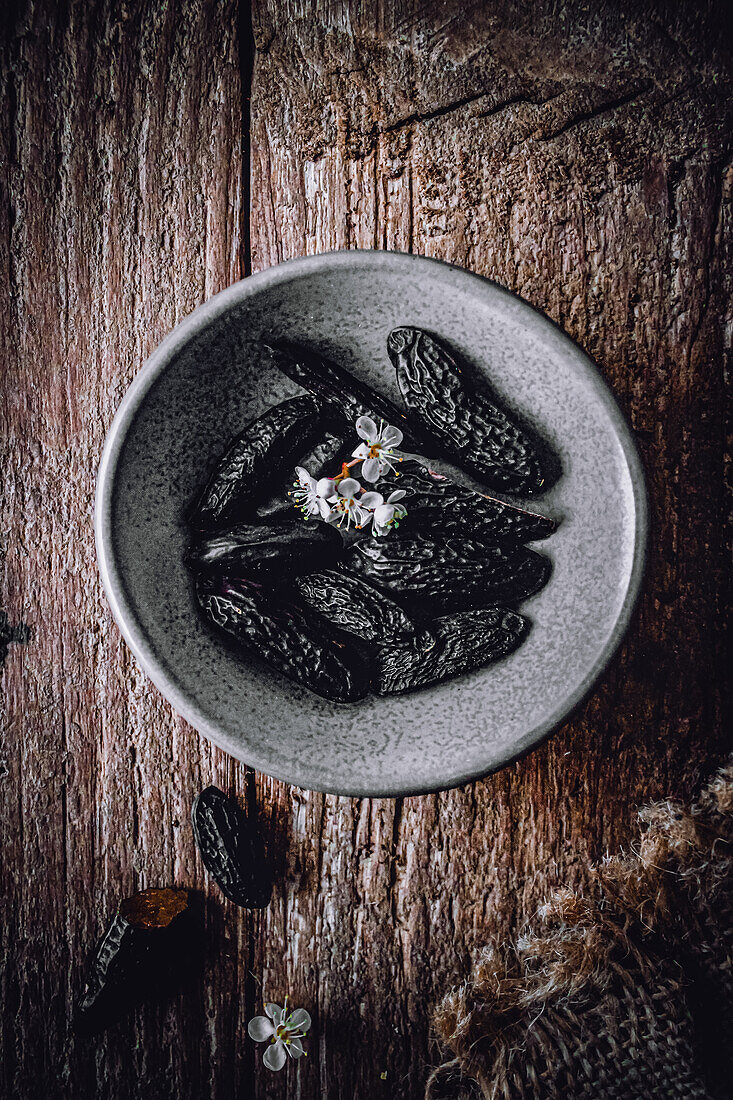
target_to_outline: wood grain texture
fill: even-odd
[[[723,364],[731,321],[731,77],[720,6],[589,4],[255,0],[252,17],[256,48],[249,114],[248,10],[212,0],[38,3],[12,8],[3,45],[1,151],[3,501],[2,606],[31,632],[27,644],[11,643],[3,674],[0,786],[2,915],[0,1091],[9,1096],[354,1098],[419,1097],[439,1052],[429,1037],[429,1010],[486,941],[521,930],[554,882],[582,883],[587,862],[633,837],[632,809],[646,799],[690,792],[726,749],[722,628],[727,557]],[[91,521],[95,469],[113,410],[150,349],[195,305],[245,273],[296,255],[352,246],[408,249],[454,261],[498,280],[550,314],[595,357],[634,425],[649,475],[654,527],[646,595],[623,650],[592,699],[544,747],[492,778],[445,794],[400,800],[352,800],[307,793],[252,774],[207,745],[171,711],[143,676],[111,621],[96,572]],[[83,1044],[69,1035],[69,1008],[86,955],[118,899],[140,887],[172,883],[208,893],[205,979],[165,1008],[146,1007],[101,1039]],[[210,890],[187,823],[191,798],[210,781],[234,793],[262,819],[279,878],[269,911],[249,917]],[[315,1016],[308,1059],[269,1075],[244,1030],[265,996],[277,1000],[287,992]]]
[[[730,77],[712,10],[669,19],[668,7],[611,4],[305,3],[254,3],[255,63],[252,103],[252,268],[335,247],[395,248],[447,259],[495,279],[546,311],[593,355],[634,424],[649,474],[654,530],[646,597],[622,653],[591,700],[543,748],[493,778],[444,795],[369,803],[302,794],[260,777],[257,797],[291,822],[291,881],[281,903],[257,918],[254,968],[273,995],[289,985],[319,1019],[317,1056],[268,1087],[267,1096],[404,1097],[420,1096],[427,1069],[440,1056],[429,1040],[429,1010],[483,944],[520,931],[554,882],[582,883],[587,863],[633,836],[632,808],[647,799],[686,792],[722,751],[720,622],[725,572],[723,545],[723,345],[731,270]]]
[[[214,906],[208,939],[217,960],[201,992],[162,1011],[147,1009],[97,1042],[74,1042],[69,1033],[70,1005],[90,949],[120,899],[146,885],[205,885],[188,822],[191,795],[207,783],[241,786],[244,772],[188,729],[149,685],[112,624],[96,571],[92,522],[94,482],[103,440],[118,402],[146,356],[177,320],[241,274],[241,107],[236,8],[218,0],[167,5],[143,2],[130,4],[42,3],[19,6],[6,31],[2,99],[12,110],[3,116],[2,276],[3,368],[3,602],[13,623],[23,619],[34,632],[29,645],[11,645],[5,668],[0,794],[3,911],[0,992],[3,1020],[0,1093],[6,1097],[230,1095],[244,1073],[240,1033],[248,937],[246,918]]]

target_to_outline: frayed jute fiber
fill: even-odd
[[[539,928],[503,951],[488,946],[465,984],[445,997],[435,1015],[436,1032],[452,1057],[431,1074],[425,1100],[561,1100],[720,1100],[733,1097],[733,765],[731,761],[689,808],[670,801],[648,806],[640,812],[641,834],[630,854],[611,858],[593,867],[590,885],[581,894],[562,889],[539,910]]]

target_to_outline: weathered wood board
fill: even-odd
[[[553,883],[582,883],[587,863],[634,836],[633,808],[647,799],[687,793],[725,752],[723,624],[727,554],[723,364],[731,325],[731,74],[721,6],[587,3],[255,2],[252,13],[225,0],[144,0],[118,5],[40,0],[8,11],[2,58],[2,385],[3,390],[2,603],[12,624],[27,623],[31,640],[10,643],[4,669],[0,780],[2,916],[0,1090],[7,1096],[142,1097],[419,1097],[439,1052],[429,1037],[429,1010],[485,942],[521,930]],[[152,689],[111,622],[96,572],[91,519],[96,467],[107,427],[129,381],[161,337],[198,303],[247,272],[305,253],[345,247],[396,248],[448,259],[494,278],[549,313],[594,356],[635,427],[648,472],[654,527],[645,597],[623,650],[592,699],[546,745],[500,774],[457,791],[403,800],[352,800],[304,792],[252,774],[201,740]],[[118,899],[139,887],[172,883],[207,891],[207,969],[202,983],[166,1008],[145,1008],[100,1039],[83,1043],[69,1034],[70,1003],[86,954]],[[280,877],[269,911],[249,916],[210,890],[187,823],[191,798],[210,781],[234,793],[263,820]],[[246,1033],[246,1019],[287,992],[315,1016],[308,1059],[270,1075]]]

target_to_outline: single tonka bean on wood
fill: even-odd
[[[466,538],[435,539],[415,533],[382,538],[372,536],[357,543],[348,551],[344,561],[345,567],[385,591],[415,614],[432,616],[444,612],[467,610],[492,604],[515,604],[536,592],[545,585],[551,571],[551,562],[546,558],[522,546],[493,545]]]
[[[240,579],[217,581],[202,577],[197,582],[196,591],[198,601],[208,622],[231,638],[245,651],[264,660],[279,672],[316,693],[335,702],[350,703],[364,697],[368,689],[368,670],[357,652],[348,645],[330,638],[313,616],[295,605],[280,602],[262,585]]]
[[[321,614],[341,630],[348,632],[368,642],[381,643],[413,636],[419,629],[402,608],[365,581],[346,572],[328,570],[301,576],[296,583],[299,594],[309,607]]]
[[[426,634],[380,647],[375,658],[375,670],[372,681],[373,688],[380,695],[401,693],[461,675],[505,657],[516,650],[525,638],[529,628],[529,622],[520,615],[504,608],[494,607],[481,610],[468,611],[432,621]]]
[[[298,573],[308,572],[321,566],[327,567],[337,562],[344,552],[344,543],[338,531],[333,527],[320,522],[294,518],[275,523],[241,524],[203,537],[192,545],[187,554],[188,563],[197,571],[216,572],[256,577],[272,574],[279,580]]]
[[[337,414],[311,396],[302,396],[280,403],[252,422],[232,441],[213,471],[191,515],[191,525],[200,529],[211,529],[232,520],[244,518],[246,511],[270,493],[273,478],[286,467],[292,467],[303,452],[315,443]]]
[[[191,895],[187,890],[163,888],[145,890],[123,901],[99,943],[88,965],[84,986],[75,1006],[74,1027],[79,1033],[95,1033],[110,1025],[146,997],[156,997],[171,991],[178,983],[176,971],[196,960],[196,932]]]
[[[420,424],[408,419],[403,412],[393,402],[353,376],[349,371],[312,351],[286,341],[277,341],[267,345],[278,368],[303,388],[337,406],[347,421],[353,425],[360,416],[367,415],[379,426],[381,421],[399,428],[403,433],[402,449],[410,449],[435,453],[435,445],[429,434],[423,430]]]
[[[193,800],[191,815],[194,836],[205,866],[225,896],[237,905],[246,908],[264,908],[269,904],[272,890],[271,876],[265,860],[262,839],[256,826],[245,815],[237,803],[214,786],[209,786]]]
[[[388,351],[396,370],[399,387],[409,411],[439,445],[442,452],[491,488],[528,495],[543,492],[556,475],[556,465],[546,445],[495,401],[476,389],[452,353],[434,337],[417,328],[401,327],[392,331],[387,340]]]
[[[409,527],[413,530],[430,533],[432,537],[447,536],[469,537],[488,542],[505,542],[522,543],[546,538],[556,530],[558,524],[552,519],[517,507],[458,484],[446,476],[431,470],[413,460],[407,460],[399,466],[397,477],[390,475],[380,487],[386,497],[393,488],[404,489],[408,495],[409,515]]]

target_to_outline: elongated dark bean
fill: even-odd
[[[428,532],[432,537],[449,536],[467,537],[488,542],[502,542],[519,543],[547,538],[556,528],[555,520],[517,507],[459,485],[448,477],[432,471],[414,461],[405,461],[398,468],[398,476],[389,476],[380,487],[385,496],[394,489],[402,489],[408,494],[403,503],[408,507],[408,517],[404,522],[405,533],[412,531]]]
[[[159,997],[175,988],[181,979],[193,973],[195,956],[196,915],[189,891],[164,888],[145,890],[123,901],[107,927],[88,964],[83,988],[75,1004],[74,1029],[82,1034],[97,1034],[147,997]]]
[[[344,368],[312,351],[286,341],[278,341],[268,345],[276,366],[296,383],[312,393],[337,406],[352,426],[361,415],[368,415],[379,427],[380,421],[400,428],[404,436],[402,450],[425,450],[427,454],[435,453],[435,444],[428,433],[424,432],[419,424],[408,419],[395,404],[368,385],[360,381]]]
[[[272,890],[271,876],[265,861],[262,840],[256,827],[245,815],[236,802],[214,786],[209,786],[194,799],[191,816],[195,839],[206,868],[226,897],[239,906],[247,908],[264,908],[269,904]]]
[[[349,460],[355,447],[355,434],[353,425],[347,425],[344,420],[343,430],[336,432],[328,430],[324,433],[323,438],[306,452],[299,456],[292,466],[286,468],[272,478],[273,489],[269,496],[255,507],[255,515],[258,521],[269,521],[274,518],[293,514],[294,503],[292,495],[295,479],[294,468],[296,464],[306,469],[316,481],[324,477],[334,477],[340,473],[342,463]]]
[[[528,621],[520,615],[507,609],[496,607],[476,610],[437,619],[431,622],[425,635],[391,643],[380,648],[376,656],[372,687],[381,695],[405,692],[460,675],[500,659],[517,649],[524,639],[529,628]]]
[[[296,583],[299,593],[308,606],[321,614],[338,628],[370,642],[381,643],[414,635],[418,632],[418,627],[400,607],[382,593],[363,580],[347,572],[328,570],[300,577]]]
[[[371,537],[357,543],[346,553],[344,566],[383,590],[417,614],[430,615],[503,603],[514,604],[539,590],[547,581],[552,567],[549,560],[522,546],[491,545],[465,538],[433,539],[425,535],[405,533],[401,538],[395,534],[383,538]]]
[[[206,535],[192,545],[186,556],[193,569],[253,577],[269,575],[279,580],[292,575],[335,564],[344,553],[344,543],[338,531],[322,522],[296,517],[281,522],[266,524],[241,524]]]
[[[273,479],[284,469],[295,465],[298,456],[315,443],[333,419],[334,412],[312,397],[304,395],[279,404],[249,424],[230,444],[215,468],[190,517],[192,526],[201,529],[210,529],[245,517],[247,510],[270,493]]]
[[[398,383],[408,409],[445,454],[489,487],[505,491],[530,494],[542,492],[556,473],[555,464],[546,446],[495,400],[478,391],[450,351],[434,337],[417,328],[403,327],[391,331],[386,346],[396,369]]]
[[[208,621],[235,640],[240,647],[271,665],[275,669],[314,692],[336,702],[353,702],[363,697],[367,692],[368,671],[359,655],[347,645],[330,639],[313,617],[296,606],[280,603],[261,585],[244,581],[215,581],[200,577],[197,583],[197,597]]]

